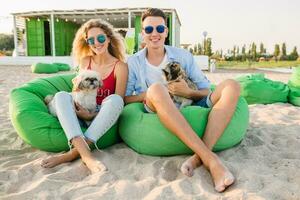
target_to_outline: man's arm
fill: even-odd
[[[196,90],[189,88],[187,83],[183,80],[178,81],[180,82],[174,82],[168,85],[168,91],[174,95],[182,96],[193,100],[196,101],[197,101],[208,95],[210,91],[210,89],[206,88]]]
[[[146,92],[144,92],[138,95],[135,95],[127,96],[124,98],[125,104],[127,104],[137,102],[143,102],[145,98],[146,94]]]

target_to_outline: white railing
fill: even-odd
[[[5,66],[17,65],[20,66],[26,66],[31,65],[38,62],[47,63],[52,63],[57,62],[69,64],[71,66],[75,66],[75,65],[71,56],[54,56],[56,57],[48,56],[19,56],[15,57],[9,56],[2,56],[4,57],[0,57],[0,65]],[[200,68],[202,70],[209,70],[209,60],[208,56],[200,55],[199,55],[194,56],[194,57],[197,64]],[[127,54],[126,58],[129,56]]]
[[[40,62],[45,63],[54,63],[54,62],[70,64],[68,65],[73,66],[73,61],[71,56],[59,56],[55,57],[49,56],[39,56],[41,57],[35,56],[20,56],[16,57],[8,56],[4,56],[0,57],[0,65],[5,66],[9,66],[13,65],[24,66],[32,65],[32,64]]]

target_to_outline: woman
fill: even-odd
[[[124,62],[125,49],[123,41],[120,35],[114,31],[112,25],[100,19],[92,19],[83,24],[76,34],[73,44],[73,54],[76,60],[79,64],[79,70],[93,70],[98,72],[103,81],[103,86],[98,90],[97,99],[97,103],[99,106],[99,113],[90,113],[79,105],[74,109],[72,102],[72,98],[70,94],[66,92],[58,92],[55,96],[57,115],[67,137],[70,145],[75,147],[68,152],[58,155],[53,156],[42,161],[42,167],[49,168],[53,167],[59,164],[72,161],[80,156],[83,162],[92,173],[101,171],[106,169],[105,165],[98,161],[93,157],[89,148],[89,144],[95,143],[100,137],[104,135],[107,130],[112,127],[117,120],[124,106],[123,99],[125,94],[128,72],[127,66]],[[78,119],[83,120],[93,120],[85,133],[82,133]]]

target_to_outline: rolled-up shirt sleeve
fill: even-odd
[[[127,64],[128,62],[128,78],[126,91],[125,96],[129,96],[133,95],[133,93],[135,90],[135,86],[137,79],[133,69],[134,67],[134,60],[129,58]]]
[[[188,64],[186,70],[188,77],[197,85],[198,89],[205,89],[210,88],[210,82],[201,70],[199,66],[197,64],[192,54],[188,52],[188,56],[187,54],[188,60]]]

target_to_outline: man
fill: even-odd
[[[139,102],[144,102],[145,110],[149,112],[156,112],[163,125],[167,128],[196,153],[183,163],[181,169],[182,173],[188,176],[192,176],[194,169],[198,167],[201,163],[210,171],[215,185],[215,189],[219,192],[223,191],[234,182],[234,178],[230,171],[224,166],[219,158],[211,150],[225,129],[231,118],[234,112],[239,96],[240,87],[234,80],[227,80],[218,85],[213,93],[210,90],[210,83],[201,71],[196,64],[192,55],[188,51],[181,49],[164,45],[168,32],[166,25],[166,18],[163,12],[159,9],[151,8],[144,12],[142,16],[142,34],[146,47],[128,59],[129,73],[125,101],[126,103]],[[202,141],[196,134],[184,118],[170,97],[169,92],[175,95],[182,96],[193,99],[196,105],[204,107],[213,107],[208,118],[208,122]],[[162,78],[162,69],[169,61],[175,61],[179,62],[191,80],[197,84],[198,90],[193,90],[188,87],[186,81],[172,83],[165,87]]]

